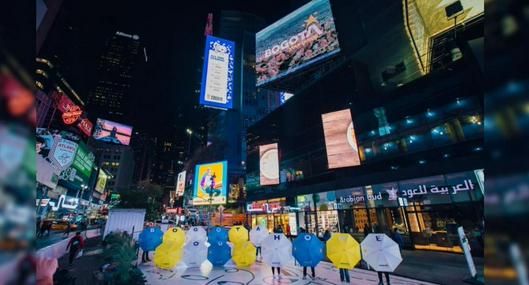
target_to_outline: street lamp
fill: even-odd
[[[186,127],[186,132],[189,136],[188,148],[188,152],[189,156],[191,153],[191,149],[190,151],[191,145],[191,143],[193,131],[191,129],[187,128]]]
[[[191,129],[187,128],[186,127],[186,132],[188,135],[192,135],[193,133],[193,131]]]

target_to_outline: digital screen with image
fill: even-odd
[[[130,126],[107,120],[101,119],[97,119],[95,130],[93,136],[96,140],[112,143],[125,145],[129,145],[131,137],[132,131],[132,126]]]

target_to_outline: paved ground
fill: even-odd
[[[93,238],[85,240],[85,247],[83,256],[75,260],[71,267],[68,263],[68,255],[63,256],[59,261],[59,270],[64,269],[68,271],[68,275],[76,279],[75,285],[92,285],[97,284],[95,279],[93,277],[93,272],[98,270],[102,262],[100,243],[101,239],[99,238]],[[61,273],[56,273],[55,278],[56,282],[59,274]]]
[[[140,268],[144,273],[147,279],[147,283],[155,285],[160,284],[206,285],[221,284],[228,285],[286,285],[290,284],[301,285],[332,285],[341,284],[338,271],[330,263],[322,262],[316,269],[317,278],[314,280],[302,280],[302,268],[294,265],[285,267],[281,269],[282,275],[282,280],[274,280],[271,273],[270,267],[262,263],[256,263],[249,268],[243,269],[237,269],[232,265],[229,264],[223,268],[215,268],[208,277],[203,277],[198,268],[192,268],[178,267],[173,271],[160,270],[151,263],[141,264]],[[378,278],[376,272],[360,269],[350,270],[351,284],[360,285],[365,285],[378,284]],[[391,284],[396,285],[428,285],[435,283],[424,282],[398,276],[391,276]]]

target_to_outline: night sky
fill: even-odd
[[[102,51],[106,40],[117,30],[131,34],[138,34],[147,48],[148,62],[145,69],[134,84],[130,96],[140,95],[141,112],[135,115],[135,128],[155,133],[171,132],[177,129],[181,131],[188,127],[197,127],[205,124],[204,112],[197,112],[198,94],[194,93],[200,76],[204,39],[204,30],[208,12],[213,12],[217,22],[220,10],[238,10],[255,14],[264,18],[269,23],[273,23],[307,1],[271,1],[225,0],[209,1],[203,0],[185,1],[81,1],[65,0],[62,7],[68,16],[62,23],[55,22],[54,30],[59,27],[79,30],[66,37],[49,35],[40,54],[53,59],[53,55],[59,56],[53,61],[62,62],[60,70],[78,93],[85,99],[92,86],[98,58]],[[214,35],[218,30],[218,26],[213,25]]]

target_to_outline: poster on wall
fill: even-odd
[[[196,165],[195,170],[193,201],[193,205],[225,204],[227,197],[227,161],[221,161],[212,163]]]
[[[336,29],[329,0],[313,0],[276,22],[260,31],[256,35],[256,60],[257,86],[259,86],[285,76],[316,62],[329,57],[339,52],[340,50]]]
[[[260,186],[269,185],[275,185],[279,184],[279,172],[278,149],[278,143],[263,145],[259,146],[260,160],[259,159],[260,171]]]
[[[94,139],[101,141],[107,142],[124,145],[129,145],[131,137],[132,131],[132,126],[130,126],[115,122],[98,118],[96,124],[95,130],[93,135]]]
[[[231,109],[232,105],[234,70],[235,43],[231,41],[207,35],[205,47],[204,62],[202,73],[200,104],[206,107],[225,109]]]
[[[357,145],[355,132],[350,111],[348,108],[344,110],[323,114],[322,113],[322,118],[328,162],[328,168],[330,169],[354,166],[360,165],[360,159]]]
[[[186,171],[183,171],[179,173],[177,179],[176,192],[176,196],[179,197],[183,196],[185,189]]]

